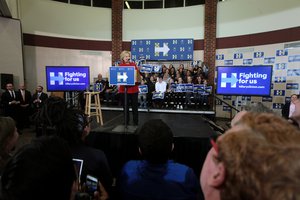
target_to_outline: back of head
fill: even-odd
[[[51,97],[46,100],[45,104],[39,113],[37,117],[38,121],[42,128],[43,135],[56,135],[66,140],[70,145],[81,143],[82,136],[84,129],[87,124],[87,120],[86,117],[82,111],[67,107],[67,102],[63,99],[59,97]]]
[[[290,144],[294,143],[295,144],[299,144],[300,142],[300,132],[296,127],[292,125],[286,120],[281,117],[275,115],[270,113],[261,113],[247,112],[239,121],[237,125],[240,126],[245,126],[250,129],[254,131],[255,133],[260,134],[265,137],[266,141],[273,144]]]
[[[139,137],[139,146],[143,157],[147,160],[152,163],[165,163],[168,159],[172,151],[173,143],[173,134],[169,126],[160,119],[154,119],[148,121],[141,126],[138,131]]]
[[[223,163],[225,167],[226,178],[220,189],[222,200],[234,200],[247,199],[268,200],[281,199],[292,200],[297,195],[299,199],[300,180],[300,161],[297,157],[300,152],[300,147],[292,143],[281,145],[270,143],[267,138],[253,130],[244,127],[240,129],[230,130],[217,142],[219,151],[216,160]]]
[[[17,152],[7,164],[4,170],[1,181],[2,185],[3,198],[6,200],[19,200],[23,199],[38,200],[42,199],[45,200],[51,200],[55,199],[62,200],[69,200],[72,189],[73,182],[76,180],[76,174],[75,172],[71,154],[67,145],[60,139],[56,137],[41,137],[34,140],[30,144],[26,145]]]
[[[8,142],[9,138],[12,138],[14,134],[15,130],[15,123],[13,119],[9,117],[0,117],[0,157],[7,153],[5,150],[6,144]]]

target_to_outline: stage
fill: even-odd
[[[214,132],[213,130],[200,114],[182,114],[166,113],[144,112],[139,112],[139,125],[141,125],[145,122],[151,119],[161,119],[169,125],[173,132],[174,136],[174,149],[171,158],[177,162],[185,164],[191,167],[195,172],[198,177],[207,153],[210,148],[209,138]],[[127,129],[124,128],[123,123],[124,123],[123,112],[119,111],[103,111],[104,126],[98,126],[94,120],[92,124],[92,129],[87,141],[89,145],[104,151],[106,155],[114,176],[117,177],[124,163],[129,160],[141,158],[138,151],[137,135],[135,131],[136,127],[129,124]],[[132,113],[130,113],[130,117],[132,117]]]

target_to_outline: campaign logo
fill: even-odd
[[[229,106],[223,106],[223,111],[227,111],[230,112],[231,111],[231,107]]]
[[[262,101],[265,102],[272,102],[273,101],[273,97],[269,96],[264,96],[263,98],[262,96]]]
[[[251,65],[253,63],[253,59],[243,59],[243,64],[246,65]]]
[[[273,109],[282,109],[283,105],[282,103],[273,103]]]
[[[245,101],[251,101],[251,96],[242,96],[242,100]]]
[[[233,65],[233,60],[225,60],[224,63],[226,65]]]
[[[285,83],[286,81],[286,77],[280,76],[274,78],[275,83]]]
[[[223,100],[231,100],[232,98],[232,96],[230,95],[224,95],[223,98]]]
[[[254,52],[254,53],[253,57],[256,58],[260,58],[264,57],[264,52]]]
[[[274,90],[274,96],[285,96],[285,90]]]
[[[286,89],[291,90],[298,90],[299,88],[299,83],[287,83],[286,85]]]
[[[289,56],[288,58],[288,62],[300,62],[300,55],[292,55],[294,56]]]
[[[231,84],[231,88],[236,88],[236,84],[238,81],[237,77],[237,73],[231,73],[231,77],[227,77],[227,73],[222,73],[221,76],[221,87],[226,88],[227,83],[230,83]]]
[[[271,64],[275,63],[275,57],[267,57],[269,58],[264,58],[264,63],[267,64]]]
[[[49,73],[50,77],[50,85],[56,85],[56,82],[58,82],[58,85],[64,85],[64,79],[63,72],[58,72],[56,77],[55,72],[51,72]]]
[[[276,50],[276,56],[287,56],[288,55],[288,51],[286,50]]]
[[[217,55],[216,56],[216,60],[224,60],[224,54],[219,54]]]
[[[300,76],[300,69],[288,69],[287,72],[287,76]]]
[[[278,70],[285,70],[287,67],[287,63],[276,63],[275,65],[275,69]]]
[[[234,59],[242,59],[243,58],[243,54],[241,53],[235,53],[234,55]]]

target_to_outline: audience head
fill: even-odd
[[[300,128],[300,100],[298,99],[294,101],[295,106],[295,110],[292,115],[291,117],[298,125]]]
[[[74,183],[76,183],[76,174],[72,159],[71,153],[67,145],[60,139],[56,137],[42,137],[35,139],[30,143],[20,148],[7,164],[4,170],[1,181],[2,183],[2,187],[3,199],[8,200],[19,200],[23,199],[38,200],[42,199],[45,200],[51,200],[55,199],[62,200],[70,200]]]
[[[43,91],[43,88],[40,84],[38,87],[37,85],[36,91],[39,93]]]
[[[14,90],[14,87],[12,83],[8,83],[6,84],[6,88],[9,92],[10,91]]]
[[[233,127],[246,113],[250,112],[259,113],[273,113],[273,111],[267,107],[262,104],[261,102],[256,102],[258,103],[253,103],[250,105],[245,107],[244,110],[241,111],[237,113],[233,119],[232,118],[231,125]]]
[[[168,159],[173,149],[173,134],[169,126],[160,119],[152,119],[143,124],[138,130],[139,138],[139,149],[143,157],[147,160],[152,163],[165,163]]]
[[[98,75],[98,80],[102,80],[102,74],[100,72]]]
[[[294,94],[292,94],[290,100],[291,98],[291,103],[295,103],[296,100],[298,100],[298,95]]]
[[[216,143],[212,142],[214,147],[209,151],[202,170],[200,179],[202,188],[206,199],[238,200],[243,199],[274,200],[289,199],[291,200],[299,198],[300,180],[300,161],[296,156],[300,151],[299,143],[300,139],[300,132],[285,120],[272,114],[264,113],[258,113],[248,112],[240,120],[238,124],[217,139]]]
[[[9,155],[14,148],[18,140],[19,135],[17,131],[15,123],[13,119],[9,117],[0,117],[0,169],[2,170],[6,162],[9,157]]]
[[[81,111],[67,107],[67,102],[63,99],[59,97],[50,97],[45,101],[45,105],[42,108],[37,115],[37,119],[42,128],[44,135],[56,135],[64,139],[71,145],[78,144],[82,142],[82,141],[89,132],[89,122],[86,115]]]

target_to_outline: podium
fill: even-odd
[[[88,117],[95,116],[96,116],[97,122],[98,124],[99,122],[101,126],[103,125],[103,121],[101,107],[99,94],[101,93],[99,92],[85,92],[86,101],[85,108],[85,113]],[[94,103],[91,102],[92,96],[94,96]],[[93,106],[95,107],[95,111],[93,112],[91,111]]]

